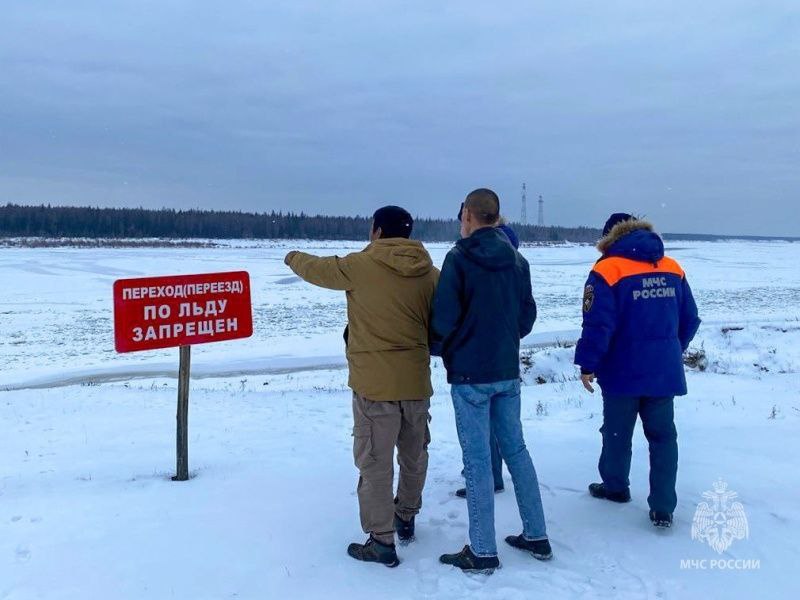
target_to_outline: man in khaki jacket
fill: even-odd
[[[413,225],[411,214],[399,207],[387,205],[374,213],[369,246],[363,250],[343,257],[319,257],[296,251],[287,253],[285,263],[306,282],[325,288],[346,291],[348,312],[347,351],[349,385],[353,391],[354,436],[354,459],[360,473],[358,492],[362,529],[371,536],[364,544],[350,544],[348,554],[358,560],[381,563],[393,567],[399,565],[394,542],[395,529],[401,542],[413,541],[415,515],[419,512],[428,463],[429,411],[431,395],[428,337],[431,304],[439,274],[422,244],[409,238]],[[393,494],[393,454],[397,446],[400,470],[397,494]]]

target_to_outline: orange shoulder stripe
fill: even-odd
[[[609,286],[614,286],[622,279],[630,276],[646,274],[663,273],[669,273],[683,277],[685,273],[680,266],[674,259],[667,257],[662,258],[657,264],[648,263],[629,259],[621,257],[611,257],[597,262],[592,270],[600,276],[607,282]]]

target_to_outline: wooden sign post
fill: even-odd
[[[178,399],[176,421],[176,474],[172,479],[176,481],[189,480],[188,459],[188,405],[191,353],[191,345],[251,337],[253,331],[249,276],[246,271],[117,280],[114,284],[114,305],[115,349],[121,353],[179,346]]]
[[[176,481],[184,481],[189,479],[188,468],[188,404],[190,369],[191,355],[191,346],[187,345],[179,348],[178,402],[176,419],[177,423],[176,448],[177,463],[176,468],[176,474],[172,479]]]

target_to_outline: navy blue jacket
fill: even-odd
[[[603,256],[595,265],[586,283],[583,304],[583,332],[576,349],[575,361],[584,373],[595,373],[603,394],[609,396],[647,396],[660,397],[684,395],[687,391],[682,355],[695,335],[700,323],[694,298],[683,271],[677,262],[664,255],[663,242],[647,223],[639,222],[619,229],[625,234],[609,241]]]
[[[519,378],[519,340],[530,332],[536,317],[536,305],[532,295],[529,265],[525,259],[513,248],[505,234],[497,228],[488,227],[477,230],[468,238],[459,240],[445,258],[433,303],[431,322],[434,340],[430,353],[441,355],[447,370],[449,383],[466,384],[491,383]]]

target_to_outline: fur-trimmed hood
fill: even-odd
[[[632,259],[653,262],[660,260],[664,255],[664,249],[663,242],[659,235],[655,233],[653,225],[647,221],[639,219],[630,219],[616,224],[609,233],[598,241],[597,248],[604,256],[621,256]]]

